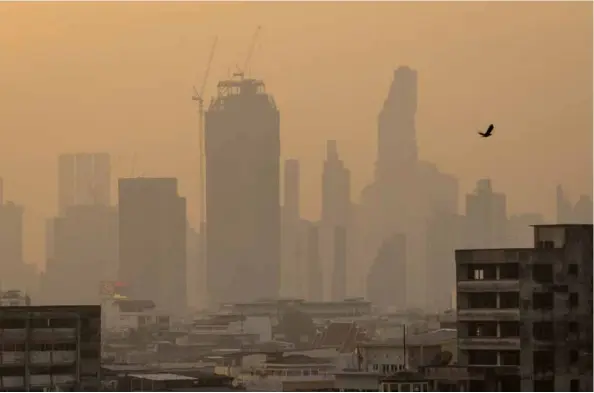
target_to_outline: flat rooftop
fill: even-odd
[[[197,380],[197,378],[190,377],[182,375],[175,374],[169,373],[155,373],[151,374],[129,374],[129,377],[140,379],[144,379],[152,381],[166,381],[193,380]]]

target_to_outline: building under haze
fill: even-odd
[[[506,196],[502,193],[498,193],[493,191],[490,179],[482,179],[477,182],[474,193],[466,195],[466,210],[465,221],[464,244],[465,248],[492,248],[503,247],[507,245],[507,233],[506,235],[507,223]]]
[[[97,304],[100,300],[99,290],[102,281],[113,281],[117,279],[118,271],[118,215],[117,208],[113,206],[97,205],[73,205],[66,208],[63,215],[50,220],[48,229],[51,234],[46,263],[46,269],[42,284],[44,304]]]
[[[323,165],[322,180],[322,195],[320,229],[320,251],[321,265],[324,281],[324,288],[330,290],[326,295],[333,301],[342,300],[346,294],[347,243],[351,222],[351,213],[350,172],[339,157],[337,141],[329,140],[326,144],[326,158]],[[340,255],[334,256],[337,249]],[[336,296],[344,296],[338,300]],[[337,234],[342,237],[336,239]]]
[[[407,303],[406,299],[407,291],[406,269],[407,265],[406,256],[406,237],[401,234],[397,234],[390,237],[384,241],[378,250],[377,254],[367,276],[367,294],[366,298],[375,305],[385,310],[389,308],[394,308],[398,310],[405,309]]]
[[[281,292],[284,297],[300,297],[299,292],[302,287],[299,278],[301,275],[300,256],[301,252],[300,245],[300,226],[301,222],[300,211],[300,170],[299,161],[294,159],[289,159],[284,162],[282,224],[281,230],[282,234],[281,241]]]
[[[592,224],[593,218],[593,206],[592,197],[582,194],[574,206],[568,198],[567,198],[561,186],[559,185],[556,190],[556,207],[557,223],[561,224],[574,223]]]
[[[230,302],[253,300],[264,297],[275,297],[279,295],[281,254],[280,249],[281,224],[280,207],[280,147],[279,112],[271,95],[267,94],[263,81],[242,78],[222,81],[218,85],[218,95],[213,99],[205,116],[206,170],[206,207],[207,283],[211,303]]]
[[[119,216],[118,227],[119,249],[119,279],[129,286],[131,298],[138,300],[152,300],[160,309],[178,314],[185,312],[187,304],[186,281],[186,241],[187,237],[186,200],[178,195],[176,178],[128,178],[118,180]]]
[[[12,202],[4,201],[3,192],[3,182],[0,177],[0,289],[24,289],[23,287],[26,283],[25,270],[25,266],[23,258],[23,218],[24,208]]]
[[[58,157],[58,214],[61,215],[65,214],[66,208],[75,205],[92,205],[97,204],[106,206],[110,205],[111,188],[111,172],[110,157],[108,153],[95,153],[93,154],[81,153],[75,154],[63,154]]]
[[[456,250],[457,286],[458,361],[460,366],[466,366],[477,376],[470,382],[469,391],[592,391],[592,291],[592,225],[537,225],[534,229],[533,248]]]

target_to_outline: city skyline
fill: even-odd
[[[457,177],[460,182],[459,206],[479,178],[489,177],[508,198],[508,214],[537,211],[553,220],[555,186],[561,181],[572,201],[584,193],[591,194],[591,36],[586,35],[592,17],[582,10],[589,4],[448,4],[447,16],[431,21],[431,29],[418,26],[420,16],[395,30],[387,26],[400,13],[412,19],[424,5],[396,3],[378,5],[380,12],[360,5],[340,5],[336,31],[321,31],[323,15],[339,5],[301,5],[318,8],[316,15],[308,15],[315,28],[306,36],[288,18],[295,5],[269,5],[268,13],[251,20],[263,6],[253,4],[235,5],[173,4],[163,17],[162,39],[150,41],[159,4],[146,6],[147,13],[132,24],[133,5],[69,5],[49,4],[36,8],[23,4],[1,5],[10,18],[0,28],[6,33],[0,41],[12,54],[0,79],[7,95],[1,94],[2,116],[17,146],[28,143],[26,150],[0,145],[0,156],[5,198],[25,207],[25,260],[43,266],[43,221],[54,214],[56,203],[56,155],[84,150],[105,151],[113,154],[113,180],[131,175],[172,176],[180,179],[180,194],[188,199],[188,211],[196,228],[197,177],[191,156],[197,143],[197,116],[189,98],[192,85],[203,71],[211,38],[219,34],[221,50],[216,55],[207,95],[213,95],[215,83],[236,63],[241,63],[257,23],[264,27],[252,61],[252,75],[263,79],[273,93],[283,117],[281,159],[298,158],[302,167],[301,208],[306,219],[319,217],[321,164],[326,139],[337,139],[345,165],[353,173],[352,200],[359,201],[360,191],[372,177],[376,148],[377,118],[395,68],[406,64],[419,72],[417,135],[421,159],[437,163],[440,169]],[[60,50],[50,37],[42,37],[42,27],[25,32],[16,28],[13,21],[29,16],[40,26],[51,21],[63,51],[25,79],[18,77],[30,67],[17,59],[41,55],[40,50]],[[497,34],[479,29],[487,18],[505,18],[509,25],[504,34],[526,37],[497,50]],[[211,23],[195,29],[196,19],[207,16],[225,17],[245,20],[232,31]],[[311,91],[290,82],[283,74],[302,70],[310,78]],[[516,58],[519,66],[498,75],[503,63],[485,61],[486,56]],[[487,141],[476,139],[476,131],[494,121],[499,134]],[[344,27],[359,14],[372,16],[376,26]],[[438,35],[448,16],[465,22],[452,28],[449,40]],[[95,35],[103,23],[114,22],[114,31],[104,38]],[[89,54],[89,46],[99,55],[74,61],[73,53]],[[339,34],[346,35],[344,43],[334,43],[334,55],[325,54]],[[465,29],[485,35],[464,41]],[[401,38],[414,34],[418,45],[411,47]],[[113,41],[138,26],[130,40]],[[131,52],[129,60],[113,61],[124,50]],[[347,64],[335,67],[337,54]],[[65,24],[74,15],[81,24]],[[96,22],[82,28],[93,14]],[[171,62],[156,61],[155,56],[169,58]],[[357,59],[357,53],[365,53],[366,60]],[[78,35],[92,39],[79,41]],[[292,55],[284,59],[288,47]]]

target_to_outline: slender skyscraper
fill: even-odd
[[[299,244],[298,239],[299,235],[300,215],[300,177],[299,160],[290,159],[285,161],[284,170],[284,201],[282,211],[282,237],[281,241],[282,249],[282,292],[283,296],[292,297],[298,297],[300,283],[300,269],[298,257],[299,251]]]
[[[320,227],[320,250],[321,262],[324,280],[324,288],[331,290],[325,297],[334,298],[334,284],[342,281],[342,268],[335,269],[336,259],[334,255],[336,245],[335,236],[337,232],[336,228],[341,227],[346,239],[351,221],[350,172],[339,157],[337,143],[333,140],[329,140],[326,146],[326,159],[324,163],[322,178],[322,207]],[[341,239],[337,240],[344,248],[344,261],[339,262],[346,270],[346,240],[344,244],[340,243]],[[337,273],[341,277],[333,277]]]
[[[280,240],[281,226],[279,188],[280,176],[280,147],[279,112],[272,97],[265,92],[263,81],[241,78],[237,80],[220,81],[218,85],[218,95],[213,99],[205,116],[206,166],[206,193],[207,281],[211,303],[246,301],[278,296],[280,283]]]

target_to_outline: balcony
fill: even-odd
[[[468,337],[466,338],[462,338],[458,340],[458,347],[462,350],[516,350],[520,349],[520,337]]]
[[[2,341],[5,346],[11,344],[19,344],[24,342],[26,338],[26,329],[0,329],[0,336]]]
[[[25,361],[25,352],[19,351],[4,351],[0,353],[0,366],[6,366],[23,365]]]
[[[458,318],[458,321],[520,321],[520,309],[509,309],[487,308],[477,308],[475,309],[459,309],[457,314]]]
[[[76,360],[76,351],[32,351],[30,354],[30,358],[31,364],[38,365],[45,365],[49,364],[56,365],[65,365],[74,363]]]
[[[35,342],[66,343],[76,342],[76,328],[36,328],[32,330],[32,340]]]
[[[466,280],[462,281],[458,281],[457,286],[458,291],[461,292],[473,293],[480,292],[519,292],[520,287],[519,280]]]

